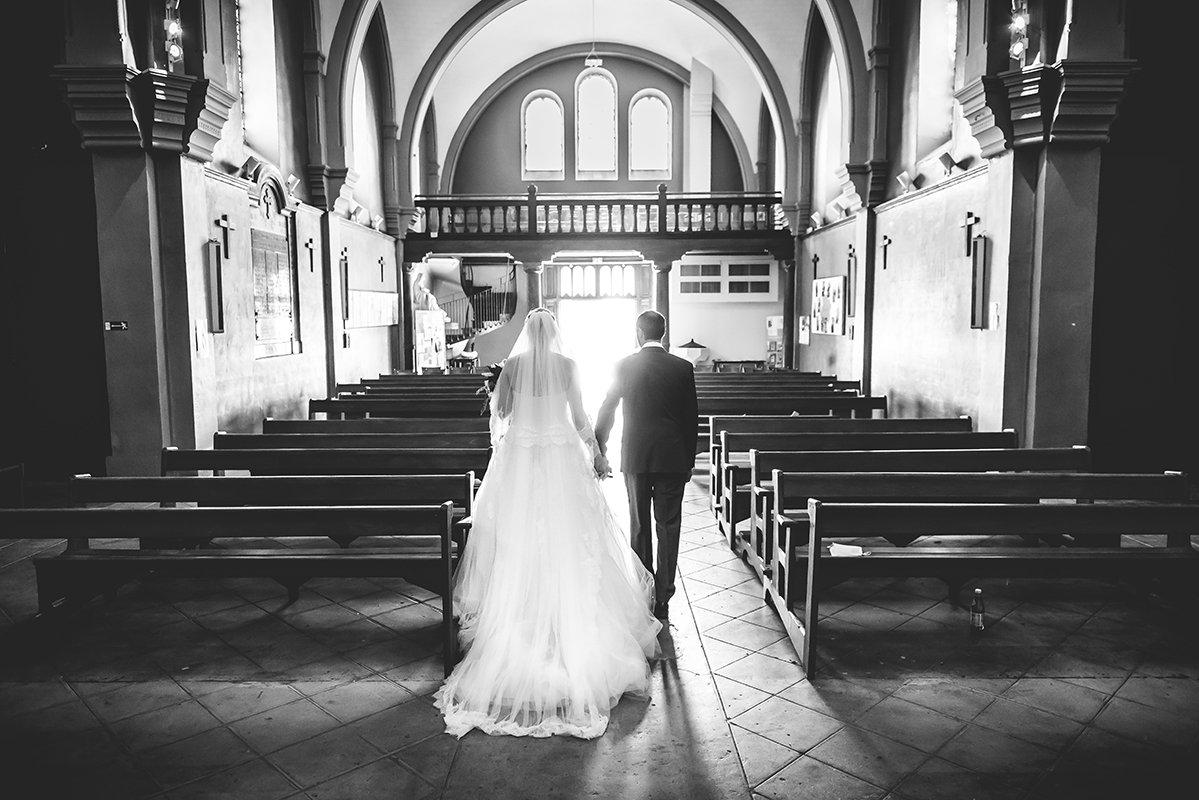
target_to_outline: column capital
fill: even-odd
[[[662,263],[654,260],[653,265],[653,270],[657,273],[669,273],[673,267],[673,262],[668,262]]]
[[[1009,126],[1007,96],[1002,82],[993,77],[985,76],[972,81],[954,94],[961,107],[964,117],[971,127],[972,134],[979,144],[984,158],[990,158],[1007,151],[1007,135],[1005,131]]]
[[[187,150],[188,155],[203,162],[212,162],[214,149],[220,140],[223,128],[228,121],[231,109],[238,98],[222,86],[210,80],[203,80],[197,88],[197,92],[203,92],[202,100],[197,97],[196,102],[203,102],[199,108],[195,128],[191,135]]]
[[[1004,73],[999,76],[1006,91],[1010,121],[1009,143],[1013,147],[1044,144],[1047,138],[1060,83],[1061,73],[1055,66],[1037,65],[1019,70]]]
[[[1050,129],[1050,141],[1104,144],[1109,140],[1110,128],[1118,113],[1118,106],[1124,95],[1128,81],[1139,69],[1133,60],[1103,61],[1079,61],[1066,59],[1057,65],[1060,72],[1060,91]]]
[[[52,75],[64,84],[65,94],[64,100],[70,110],[73,121],[80,133],[83,149],[141,148],[142,138],[138,116],[135,112],[130,80],[137,75],[136,70],[122,64],[96,66],[74,65],[60,65],[53,68]]]
[[[204,84],[194,76],[172,73],[159,69],[146,69],[131,79],[143,136],[143,145],[146,149],[180,153],[187,149],[191,134],[195,129],[203,101]]]
[[[539,262],[521,262],[522,269],[528,274],[539,274],[543,272],[543,265]]]

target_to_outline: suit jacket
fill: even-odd
[[[673,355],[659,347],[648,346],[618,362],[613,383],[599,411],[595,431],[601,451],[605,452],[617,404],[623,401],[623,429],[621,455],[621,472],[628,473],[665,472],[689,473],[694,466],[698,431],[698,407],[693,366],[689,361]]]

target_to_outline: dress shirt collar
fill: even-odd
[[[638,351],[648,348],[655,348],[665,350],[665,349],[661,342],[657,340],[651,340],[645,342]]]

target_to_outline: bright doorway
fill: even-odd
[[[580,367],[584,405],[590,415],[596,414],[610,384],[615,363],[635,350],[635,324],[638,313],[637,300],[632,298],[562,298],[558,304],[558,320],[564,339]]]

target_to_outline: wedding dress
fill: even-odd
[[[600,487],[592,461],[599,450],[581,403],[577,366],[565,355],[555,319],[547,310],[531,311],[514,351],[504,365],[491,399],[493,455],[475,501],[472,529],[455,575],[453,599],[465,655],[434,697],[445,718],[447,732],[460,737],[475,727],[487,733],[542,737],[559,734],[593,739],[605,732],[611,708],[625,692],[647,695],[650,676],[648,658],[655,654],[661,623],[652,616],[653,578],[635,556]]]

